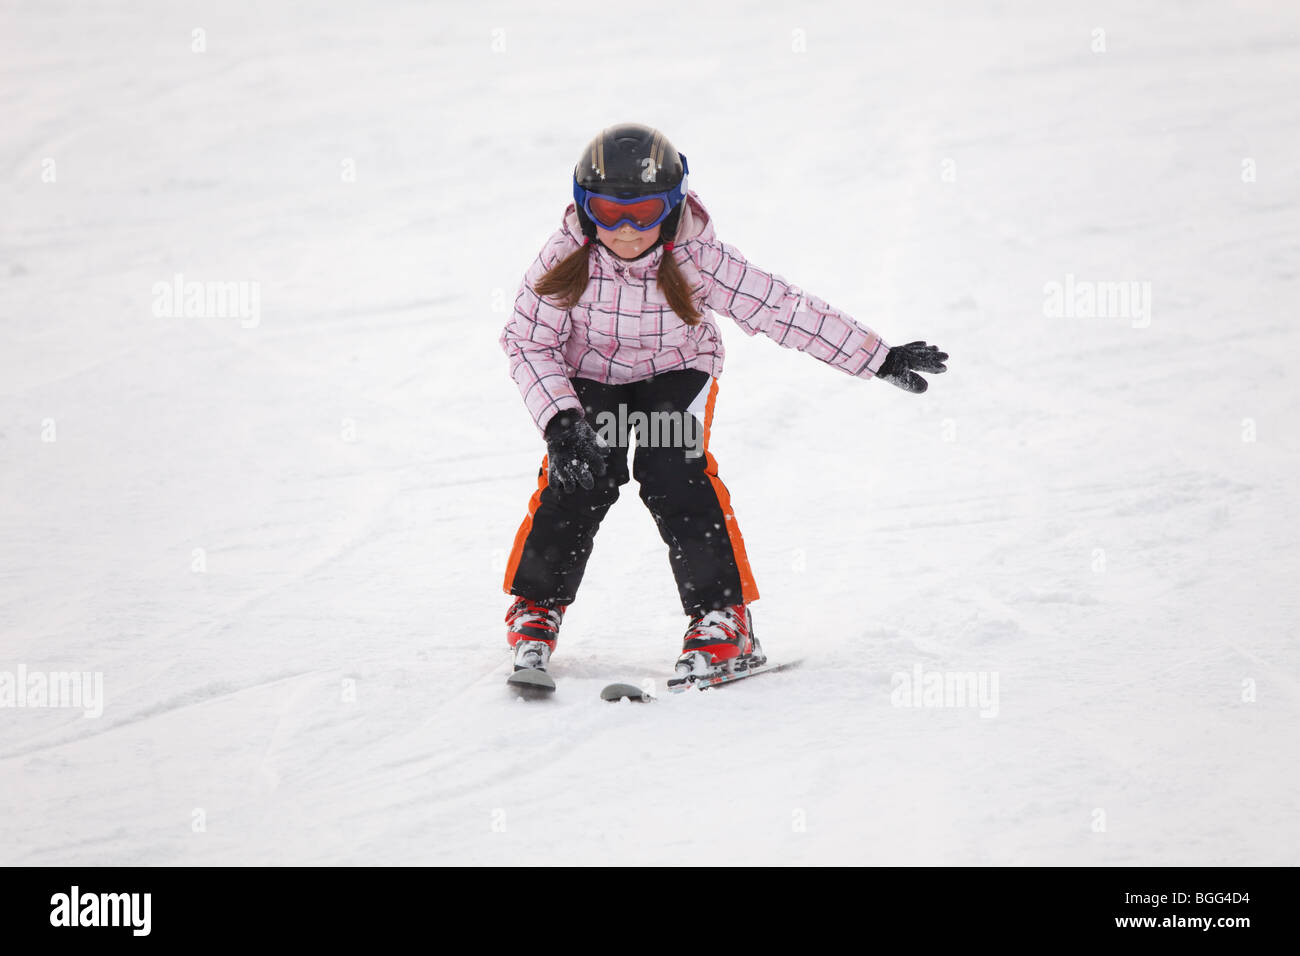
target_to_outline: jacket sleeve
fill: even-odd
[[[870,378],[877,373],[890,348],[876,332],[817,297],[748,262],[735,247],[712,238],[693,245],[708,307],[731,317],[751,336],[762,333],[783,347],[804,352],[855,377]]]
[[[516,298],[511,316],[500,336],[500,345],[508,357],[511,374],[538,429],[543,433],[548,422],[557,412],[566,409],[582,409],[582,405],[569,381],[563,356],[563,348],[571,329],[569,312],[538,296],[534,284],[556,263],[578,247],[559,230],[548,242],[526,273]]]

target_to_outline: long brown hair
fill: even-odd
[[[589,257],[592,241],[588,238],[584,244],[548,270],[536,283],[535,290],[539,295],[554,299],[559,307],[567,310],[575,306],[589,283]],[[671,308],[687,325],[698,325],[703,316],[694,306],[691,289],[672,253],[673,243],[667,240],[657,274],[657,284]]]

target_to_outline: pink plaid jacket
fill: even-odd
[[[537,295],[534,285],[547,270],[582,245],[584,239],[573,203],[567,207],[562,222],[527,271],[499,343],[509,358],[511,373],[540,431],[558,410],[582,408],[569,379],[576,377],[614,384],[631,383],[673,370],[698,369],[717,377],[722,373],[724,353],[720,332],[710,310],[727,314],[752,336],[761,332],[782,346],[807,353],[851,375],[869,379],[880,369],[889,348],[874,331],[818,298],[748,262],[735,247],[717,240],[707,212],[693,190],[686,199],[672,253],[695,294],[694,301],[703,318],[697,326],[686,325],[673,311],[655,282],[663,246],[639,260],[624,261],[596,242],[589,256],[589,284],[577,305],[566,311]]]

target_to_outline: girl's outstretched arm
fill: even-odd
[[[731,316],[749,335],[764,334],[781,346],[807,353],[855,377],[870,378],[878,373],[890,349],[876,332],[817,297],[748,262],[737,248],[713,238],[704,242],[690,243],[686,248],[698,268],[705,285],[707,304],[712,310]]]
[[[535,284],[552,266],[577,247],[562,231],[557,231],[527,271],[515,301],[512,314],[500,337],[500,343],[509,359],[511,374],[539,431],[544,434],[546,425],[557,412],[567,409],[577,409],[581,413],[582,406],[567,376],[563,356],[563,346],[568,337],[571,325],[568,311],[558,308],[537,294]]]

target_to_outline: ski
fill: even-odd
[[[522,697],[537,697],[548,696],[555,691],[556,685],[553,679],[543,670],[536,668],[525,668],[514,672],[507,678],[507,684],[519,692]]]
[[[712,677],[690,679],[670,680],[667,685],[670,692],[676,694],[693,688],[701,691],[731,683],[764,673],[792,669],[802,664],[802,658],[790,661],[778,663],[766,663],[752,667],[736,673],[716,675]],[[642,702],[648,702],[658,699],[644,687],[633,684],[620,682],[608,685],[601,691],[601,700],[616,701],[625,699]]]
[[[796,660],[778,663],[765,663],[733,673],[724,673],[706,677],[674,679],[668,681],[668,690],[673,693],[680,693],[693,688],[701,691],[730,684],[756,675],[795,668],[802,663],[802,658]]]

